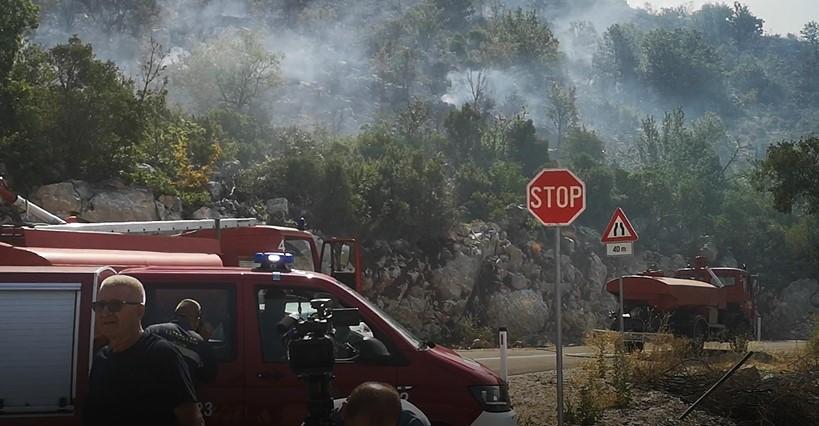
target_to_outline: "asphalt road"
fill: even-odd
[[[550,370],[555,370],[556,356],[553,346],[545,348],[531,348],[509,349],[508,354],[508,366],[509,374],[513,375]],[[499,349],[479,349],[477,350],[464,350],[458,351],[461,355],[479,362],[499,373],[500,358]],[[594,348],[586,346],[564,347],[564,370],[576,367],[585,361],[595,356]],[[762,342],[750,342],[748,350],[768,352],[788,352],[805,345],[805,341],[764,341]],[[707,343],[705,348],[718,349],[729,349],[728,344]]]

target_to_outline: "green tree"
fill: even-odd
[[[382,128],[374,128],[359,135],[355,144],[355,152],[358,158],[354,166],[351,181],[361,202],[360,209],[357,214],[365,232],[385,238],[406,238],[415,242],[441,239],[450,228],[454,215],[450,191],[447,184],[448,176],[441,156],[428,157],[413,147],[403,143],[393,134]]]
[[[590,131],[582,127],[577,127],[570,130],[566,143],[564,157],[570,167],[575,168],[590,168],[594,166],[603,165],[605,161],[605,147],[603,142],[594,131]]]
[[[136,147],[134,160],[141,165],[128,174],[131,181],[145,185],[159,194],[167,194],[180,196],[186,209],[192,211],[210,201],[207,184],[218,166],[222,163],[223,157],[224,136],[218,124],[206,118],[200,123],[182,115],[163,111],[162,116],[146,122],[145,139]]]
[[[812,214],[819,213],[819,157],[819,137],[809,137],[796,141],[785,141],[769,147],[766,158],[758,166],[755,172],[755,184],[761,190],[769,192],[773,195],[774,206],[777,210],[788,213],[794,210],[804,208]]]
[[[629,211],[641,211],[646,224],[646,234],[657,240],[658,248],[670,249],[676,240],[677,245],[693,244],[697,237],[711,232],[714,216],[719,214],[726,186],[724,171],[719,159],[718,150],[725,133],[720,121],[715,116],[706,116],[687,126],[683,112],[678,109],[665,115],[660,127],[651,116],[642,121],[642,135],[637,142],[639,168],[636,172],[626,176],[615,176],[619,192],[630,196],[626,205]],[[696,211],[697,215],[686,215],[686,211]]]
[[[800,75],[802,81],[800,83],[800,96],[809,105],[813,104],[819,97],[819,76],[816,71],[819,67],[819,24],[815,21],[811,21],[804,26],[800,33],[804,42],[802,49],[801,62],[802,73]]]
[[[637,82],[640,75],[641,60],[640,43],[640,35],[633,25],[614,24],[604,34],[599,47],[593,58],[593,64],[596,73],[601,76],[601,83],[614,85],[619,88],[618,92],[624,90],[623,85],[631,85]]]
[[[16,63],[12,75],[11,89],[14,93],[10,107],[12,128],[0,140],[0,144],[9,174],[16,178],[18,188],[26,188],[67,178],[84,179],[94,181],[116,176],[128,171],[134,166],[135,147],[140,143],[144,132],[143,107],[136,96],[133,82],[124,78],[113,63],[97,60],[90,45],[82,43],[78,37],[72,37],[67,44],[57,45],[46,53],[32,45]]]
[[[697,11],[692,14],[693,28],[702,33],[706,39],[714,40],[718,43],[726,43],[732,39],[734,33],[730,19],[733,17],[736,10],[727,5],[721,4],[705,4]]]
[[[469,19],[474,12],[474,6],[475,0],[432,0],[432,3],[442,10],[445,20],[446,27],[456,31],[464,29],[467,25]]]
[[[733,9],[731,14],[727,19],[732,31],[733,38],[739,46],[744,47],[758,40],[763,32],[763,28],[764,20],[758,18],[752,14],[748,6],[744,5],[739,2],[735,1],[733,5]]]
[[[481,151],[481,136],[486,126],[486,121],[479,111],[470,104],[466,102],[459,110],[452,110],[447,117],[444,123],[448,142],[447,157],[455,164],[460,164],[480,157]]]
[[[577,126],[579,120],[576,105],[576,91],[575,87],[564,87],[555,81],[551,86],[547,95],[549,102],[547,114],[553,125],[557,136],[556,145],[557,157],[561,158],[561,147],[566,134],[569,130]]]
[[[0,15],[0,89],[5,85],[5,79],[11,69],[23,39],[27,32],[37,27],[38,7],[30,0],[0,0],[0,8],[3,12]]]
[[[645,35],[642,46],[646,61],[644,76],[647,82],[660,94],[678,100],[686,99],[701,93],[722,93],[722,71],[721,58],[713,47],[704,39],[700,33],[688,30],[676,30],[672,31],[656,30]]]
[[[607,220],[614,206],[614,173],[605,163],[604,143],[597,134],[582,127],[577,127],[570,130],[567,136],[563,156],[566,165],[583,179],[586,185],[587,201],[587,208],[580,219],[582,223],[592,226],[599,226]]]
[[[510,162],[501,161],[495,163],[487,169],[471,164],[464,165],[455,175],[455,204],[461,207],[461,217],[465,220],[479,219],[496,221],[504,217],[506,207],[511,204],[523,205],[523,194],[520,189],[526,186],[527,180],[522,174],[518,165]]]
[[[500,66],[525,65],[539,65],[549,68],[555,65],[559,58],[559,42],[552,32],[548,24],[540,21],[535,11],[518,10],[504,12],[492,18],[487,25],[488,43],[483,44],[484,63]]]
[[[247,113],[262,96],[280,84],[280,56],[266,49],[259,34],[244,30],[231,33],[225,33],[211,43],[198,45],[191,53],[174,71],[172,76],[175,82],[196,111],[204,113],[215,107],[223,107],[239,112]]]
[[[548,143],[537,137],[533,121],[530,119],[526,119],[520,115],[516,115],[513,120],[507,131],[508,149],[508,158],[521,166],[521,173],[525,176],[534,177],[535,172],[549,162]]]
[[[350,170],[339,158],[328,158],[321,170],[322,175],[317,186],[316,202],[313,210],[315,214],[314,226],[331,235],[350,233],[358,230],[357,211],[360,207],[360,203],[349,177]]]

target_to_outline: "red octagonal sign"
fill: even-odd
[[[563,226],[571,224],[585,209],[585,185],[583,181],[567,169],[544,169],[527,184],[527,205],[530,212],[546,226]]]

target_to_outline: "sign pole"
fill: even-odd
[[[563,350],[562,343],[561,258],[560,252],[561,234],[560,226],[569,226],[586,208],[585,183],[567,168],[542,169],[527,185],[527,204],[529,212],[545,226],[555,228],[555,289],[554,310],[556,329],[555,343],[556,349],[556,361],[555,365],[557,382],[557,410],[558,426],[563,426],[564,418],[563,391]]]
[[[620,316],[619,323],[621,335],[624,334],[624,321],[623,314],[624,316],[623,299],[623,278],[620,274],[619,281],[619,314]]]
[[[606,243],[606,251],[608,256],[620,256],[633,254],[633,242],[638,239],[637,234],[630,222],[621,208],[617,208],[611,218],[602,235],[601,242]],[[623,277],[621,273],[618,279],[619,317],[619,329],[621,334],[621,338],[624,338],[625,329],[624,324],[624,302]]]
[[[555,268],[556,272],[555,287],[555,304],[556,326],[556,361],[557,393],[558,426],[562,426],[564,417],[563,394],[563,358],[562,335],[562,319],[561,284],[561,261],[560,246],[561,234],[560,227],[556,225],[555,230]]]

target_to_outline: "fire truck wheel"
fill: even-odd
[[[639,352],[643,351],[644,347],[644,343],[642,342],[625,342],[625,348],[626,352]]]
[[[703,319],[699,317],[697,317],[692,320],[690,335],[690,346],[693,353],[698,354],[702,353],[707,336],[707,327]]]

